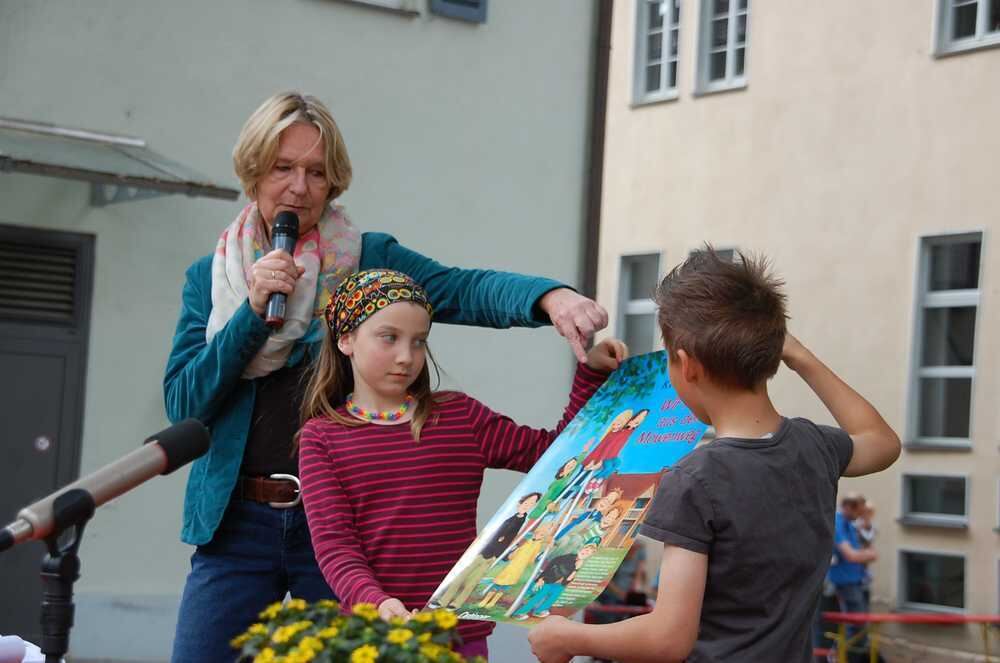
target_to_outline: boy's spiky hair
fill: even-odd
[[[658,308],[658,321],[666,348],[673,359],[679,349],[698,360],[716,384],[752,390],[774,375],[779,367],[786,330],[785,296],[781,291],[783,282],[770,274],[768,262],[762,257],[739,252],[736,261],[723,260],[710,245],[706,244],[668,274],[659,285],[655,297]]]

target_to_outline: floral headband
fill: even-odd
[[[408,276],[400,272],[380,269],[357,272],[349,276],[340,284],[325,311],[325,319],[335,338],[339,337],[356,329],[366,320],[379,311],[394,303],[408,301],[423,306],[433,318],[433,310],[425,290]]]

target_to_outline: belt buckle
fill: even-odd
[[[286,509],[295,507],[301,504],[301,483],[298,477],[293,475],[280,473],[270,474],[269,479],[281,479],[293,481],[296,485],[296,496],[294,500],[290,502],[269,502],[268,505],[273,508],[280,509]]]

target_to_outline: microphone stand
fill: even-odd
[[[68,652],[70,631],[74,620],[73,584],[79,577],[80,561],[77,555],[85,525],[93,515],[96,506],[93,496],[84,489],[73,489],[59,496],[53,503],[54,530],[45,540],[48,551],[41,564],[41,576],[43,584],[43,596],[41,606],[41,618],[42,634],[41,650],[46,656],[45,663],[61,663],[63,656]],[[58,540],[65,531],[72,531],[72,538],[61,546]]]

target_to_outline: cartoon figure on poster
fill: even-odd
[[[682,403],[668,380],[666,352],[657,352],[627,359],[581,410],[498,511],[435,592],[429,606],[453,609],[460,618],[531,624],[551,614],[570,615],[593,601],[608,583],[633,542],[659,481],[668,468],[696,445],[705,428]]]

